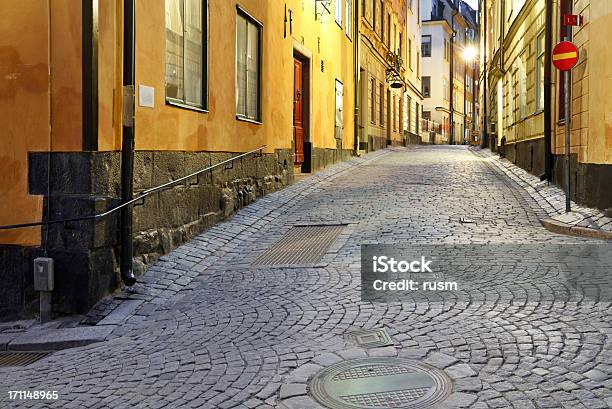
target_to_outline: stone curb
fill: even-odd
[[[534,197],[534,193],[530,192],[525,186],[526,183],[531,190],[536,188],[527,181],[521,180],[524,183],[520,183],[516,180],[520,178],[510,169],[513,167],[522,170],[522,168],[510,163],[505,163],[495,155],[482,149],[468,149],[475,155],[483,159],[489,159],[496,169],[504,176],[514,181],[520,189],[526,193],[532,199],[536,202],[532,204],[537,206],[537,210],[541,211],[545,217],[540,217],[540,222],[544,228],[554,233],[572,236],[576,237],[591,238],[606,240],[612,240],[612,232],[600,229],[590,228],[562,222],[554,219],[560,215],[547,210],[538,203],[538,198]],[[543,196],[536,190],[541,199],[546,200],[551,210],[555,207]],[[578,204],[571,202],[576,206]],[[589,209],[595,211],[597,209]]]
[[[115,326],[108,325],[106,326],[94,326],[67,328],[38,330],[26,331],[10,341],[6,346],[6,350],[11,351],[54,351],[83,346],[98,342],[104,342],[115,328]]]
[[[543,226],[548,230],[555,233],[563,234],[572,236],[592,238],[606,240],[612,240],[612,232],[577,226],[572,225],[552,219],[541,219],[540,221]]]

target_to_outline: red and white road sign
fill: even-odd
[[[564,17],[564,25],[567,26],[581,26],[583,23],[583,16],[581,15],[569,14],[565,14]]]
[[[579,51],[577,47],[572,42],[564,41],[557,44],[554,48],[552,53],[552,57],[553,63],[556,68],[561,71],[568,71],[572,69],[577,63],[579,58]]]

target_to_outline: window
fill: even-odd
[[[509,117],[510,123],[514,123],[518,120],[517,107],[516,107],[519,95],[518,86],[518,69],[515,68],[512,74],[511,81],[511,88],[512,92],[509,100],[510,104],[509,109]]]
[[[387,43],[387,47],[390,48],[391,46],[391,14],[388,14],[387,17],[387,35],[386,33],[387,39],[386,37]]]
[[[377,123],[376,122],[376,81],[374,77],[371,77],[370,80],[370,122],[373,124]]]
[[[421,53],[417,52],[416,59],[416,73],[417,77],[420,77],[420,54]]]
[[[424,76],[422,79],[422,93],[424,98],[430,98],[431,96],[431,91],[430,86],[431,88],[431,77],[429,76]]]
[[[448,61],[448,43],[445,37],[444,42],[444,59]]]
[[[343,113],[343,106],[344,98],[343,83],[336,79],[335,84],[336,101],[335,106],[335,121],[334,134],[336,138],[341,139],[343,135],[344,122]]]
[[[415,129],[417,136],[420,132],[420,128],[419,124],[420,118],[420,110],[421,108],[419,103],[416,103],[416,112]]]
[[[373,0],[372,5],[372,17],[373,27],[373,31],[376,32],[377,24],[376,25],[377,19],[377,7],[376,7],[378,0]]]
[[[399,54],[399,52],[397,44],[397,26],[395,23],[393,26],[393,42],[392,40],[393,46],[393,52],[395,52]]]
[[[393,113],[392,111],[393,116],[392,119],[393,127],[393,131],[397,131],[396,121],[397,117],[397,110],[396,112],[397,106],[397,100],[395,95],[393,95],[392,99],[393,109]]]
[[[411,70],[412,68],[412,40],[410,37],[408,40],[408,65]]]
[[[399,37],[399,44],[398,53],[401,59],[403,60],[404,53],[403,52],[403,34],[400,30]]]
[[[536,47],[536,112],[544,109],[544,76],[545,54],[545,34],[543,31],[538,37],[536,41],[537,42]]]
[[[335,0],[335,20],[337,24],[341,27],[342,27],[342,8],[343,10],[342,4],[342,0]]]
[[[236,41],[236,105],[236,109],[237,117],[257,121],[261,121],[261,101],[260,97],[261,89],[261,52],[262,26],[240,9],[237,16]]]
[[[422,42],[421,53],[422,57],[431,57],[431,45],[432,39],[431,35],[424,35],[422,38]]]
[[[409,96],[408,95],[407,102],[407,124],[406,128],[408,131],[409,133],[412,129],[412,120],[411,122],[412,116],[412,98]]]
[[[346,17],[345,30],[346,34],[350,39],[352,36],[352,14],[353,16],[352,9],[352,0],[345,0],[346,8]]]
[[[403,129],[404,123],[404,109],[405,109],[404,105],[404,101],[403,97],[400,97],[398,104],[399,113],[398,126],[399,130],[403,135],[404,127]]]
[[[166,47],[165,76],[166,100],[170,103],[175,103],[205,109],[207,104],[207,89],[206,54],[207,39],[206,32],[206,2],[202,0],[165,0]]]
[[[380,1],[380,31],[379,33],[381,40],[385,41],[384,40],[384,17],[385,13],[384,8],[384,1]]]
[[[449,88],[448,79],[444,78],[443,81],[443,96],[444,100],[449,101]]]
[[[384,87],[382,83],[379,86],[379,124],[382,126],[384,123],[384,106],[385,108],[384,99]]]

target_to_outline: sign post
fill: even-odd
[[[579,52],[577,47],[572,43],[568,41],[564,41],[557,44],[554,48],[552,54],[553,63],[557,69],[563,72],[564,78],[564,94],[565,116],[565,163],[566,209],[567,213],[571,212],[571,203],[570,199],[571,195],[570,184],[570,152],[571,146],[570,139],[571,123],[570,100],[570,88],[571,77],[570,73],[572,68],[577,64],[579,57]]]

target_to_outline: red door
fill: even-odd
[[[294,92],[293,96],[294,114],[293,122],[294,128],[294,143],[295,147],[294,164],[297,165],[301,165],[304,161],[304,140],[303,117],[303,65],[301,61],[294,59]]]

